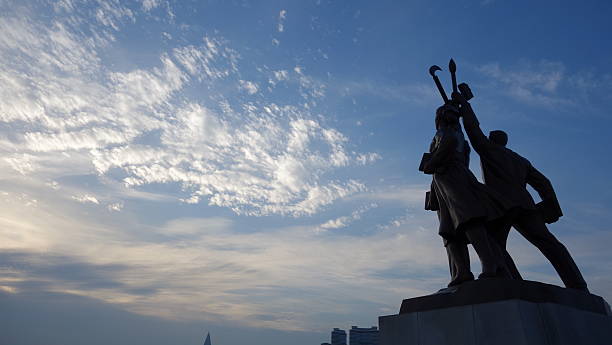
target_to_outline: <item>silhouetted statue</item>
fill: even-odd
[[[504,273],[515,279],[523,279],[506,249],[507,236],[511,227],[516,228],[527,240],[538,248],[553,265],[566,287],[588,291],[587,285],[569,252],[548,230],[545,223],[555,222],[563,215],[550,181],[531,165],[529,161],[506,147],[508,138],[504,131],[492,131],[487,138],[480,129],[478,120],[468,101],[474,96],[466,83],[457,85],[455,62],[451,59],[448,66],[451,73],[453,92],[450,100],[435,73],[442,69],[435,65],[428,69],[445,104],[436,111],[436,135],[430,147],[430,153],[424,155],[419,170],[433,175],[431,190],[426,196],[426,209],[437,211],[440,224],[439,234],[443,237],[448,256],[452,278],[449,287],[473,279],[470,267],[467,243],[471,242],[481,261],[483,270],[481,277],[490,277]],[[465,140],[458,119],[461,116],[471,144],[480,156],[485,186],[479,183],[469,169],[469,146]],[[526,188],[527,184],[531,185],[543,199],[537,206]]]
[[[439,232],[443,239],[447,251],[452,278],[449,287],[474,279],[470,267],[467,243],[471,243],[480,259],[482,267],[480,278],[500,276],[506,272],[502,257],[494,241],[490,241],[485,226],[486,222],[502,218],[507,207],[501,198],[497,197],[475,178],[468,167],[469,157],[469,146],[465,140],[459,122],[459,113],[457,108],[448,103],[437,109],[435,123],[437,131],[430,146],[430,153],[425,155],[420,168],[424,173],[433,175],[431,190],[428,194],[426,209],[437,211],[440,223]]]
[[[504,131],[491,131],[488,138],[484,134],[480,128],[479,123],[471,106],[464,96],[458,92],[453,92],[452,97],[454,103],[459,105],[460,112],[467,135],[474,149],[480,156],[483,178],[486,186],[501,194],[508,200],[510,208],[499,228],[491,232],[497,243],[504,251],[506,264],[514,278],[521,278],[512,259],[505,250],[509,231],[512,226],[531,243],[537,247],[552,264],[566,287],[587,291],[587,285],[573,259],[568,251],[547,228],[545,222],[551,223],[557,220],[562,214],[552,185],[548,179],[536,169],[532,165],[529,161],[506,147],[508,137]],[[526,188],[527,183],[533,187],[544,201],[537,205]]]

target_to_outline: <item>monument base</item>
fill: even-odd
[[[436,294],[404,300],[399,314],[379,317],[380,345],[553,345],[612,345],[612,317],[609,306],[601,297],[577,290],[562,288],[547,284],[525,281],[514,281],[502,279],[492,279],[466,283],[455,288],[442,290]]]

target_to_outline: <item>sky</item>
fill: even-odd
[[[202,344],[208,331],[213,344],[319,344],[328,340],[332,327],[376,326],[378,316],[397,313],[402,299],[429,294],[447,285],[449,278],[446,254],[437,231],[437,215],[422,208],[431,177],[416,170],[434,134],[434,111],[442,102],[427,71],[435,63],[446,89],[451,87],[446,65],[451,57],[457,62],[459,82],[468,82],[475,96],[472,103],[484,131],[503,128],[509,135],[509,147],[529,159],[554,185],[565,215],[549,229],[568,247],[594,293],[612,301],[612,218],[611,147],[612,71],[612,3],[605,1],[505,1],[501,0],[403,1],[90,0],[0,1],[0,309],[0,344]],[[508,248],[526,279],[562,285],[552,267],[534,247],[512,231]],[[471,170],[480,178],[479,157],[472,153]],[[472,252],[472,271],[480,272],[479,262]]]

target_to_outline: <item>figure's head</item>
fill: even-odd
[[[494,130],[489,133],[489,139],[492,143],[506,147],[508,141],[508,137],[506,133],[504,131],[500,130]]]
[[[457,108],[449,104],[444,104],[446,105],[440,106],[436,111],[436,115],[435,120],[436,130],[444,127],[459,127],[459,112]]]

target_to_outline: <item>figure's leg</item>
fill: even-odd
[[[554,267],[566,287],[588,291],[586,282],[566,247],[556,239],[556,237],[548,230],[544,221],[538,212],[534,211],[523,211],[515,220],[514,227],[531,243],[538,248]]]
[[[501,263],[501,259],[493,246],[494,245],[493,241],[489,241],[489,237],[484,226],[482,221],[471,221],[461,226],[462,228],[473,247],[478,255],[481,262],[482,272],[479,276],[479,278],[486,278],[498,276],[498,271],[503,265]]]
[[[510,277],[510,278],[518,280],[523,280],[523,279],[514,261],[511,256],[508,252],[506,248],[502,249],[499,249],[502,251],[501,256],[502,256],[507,270]]]
[[[458,285],[464,282],[474,280],[474,277],[470,269],[470,262],[468,249],[466,243],[458,241],[446,241],[446,248],[449,259],[449,263],[451,271],[451,281],[448,285],[449,287]]]
[[[453,254],[450,247],[449,246],[450,243],[448,239],[443,237],[443,243],[447,253],[448,262],[449,266],[449,272],[451,277],[451,281],[455,279],[457,275],[457,268],[455,262],[453,258]]]
[[[444,246],[446,250],[447,254],[448,261],[449,267],[449,272],[451,277],[451,281],[456,277],[456,273],[457,274],[455,265],[452,259],[452,253],[448,245],[448,241],[446,240],[444,240]]]
[[[512,219],[516,216],[516,212],[510,210],[510,213],[498,221],[489,225],[489,234],[496,243],[499,251],[499,255],[502,257],[511,279],[523,280],[523,279],[507,249],[507,240],[512,223]]]

